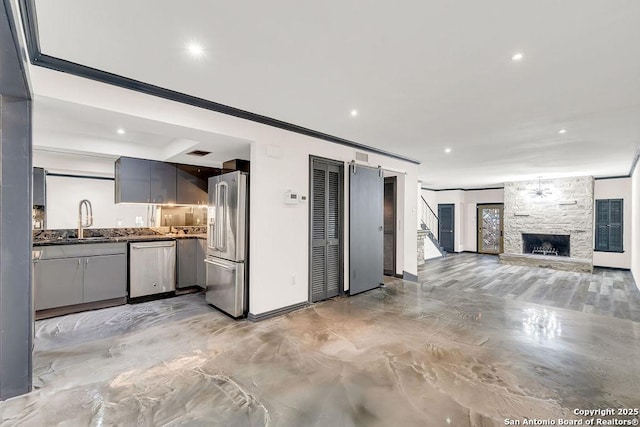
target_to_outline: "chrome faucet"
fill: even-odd
[[[86,199],[82,199],[79,204],[78,215],[78,236],[77,234],[78,239],[84,238],[84,228],[92,227],[93,221],[92,206],[90,201]],[[83,205],[86,212],[86,220],[83,216]]]

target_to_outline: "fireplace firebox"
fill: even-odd
[[[570,257],[570,235],[528,234],[522,233],[523,249],[523,254],[559,256]]]

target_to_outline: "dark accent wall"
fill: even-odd
[[[0,332],[0,401],[31,391],[32,378],[32,347],[33,315],[31,273],[32,156],[31,147],[31,101],[17,39],[14,13],[9,0],[3,0],[0,4]]]

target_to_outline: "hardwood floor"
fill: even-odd
[[[506,299],[522,301],[640,322],[640,293],[629,271],[613,269],[595,268],[594,274],[559,271],[550,269],[500,264],[497,256],[464,253],[440,259],[430,260],[420,267],[418,277],[420,283],[453,290],[502,297]]]

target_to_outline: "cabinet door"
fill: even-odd
[[[176,204],[176,169],[175,164],[153,161],[148,161],[150,174],[150,202],[158,204]]]
[[[115,163],[115,203],[127,202],[136,203],[145,203],[150,202],[150,161],[142,159],[124,157],[120,157]]]
[[[189,204],[193,205],[206,204],[207,196],[207,187],[208,183],[206,179],[201,177],[202,171],[203,168],[196,166],[178,164],[180,165],[176,165],[177,181],[176,196],[178,204]]]
[[[84,293],[83,302],[91,302],[123,297],[126,297],[127,277],[127,256],[123,254],[114,255],[96,256],[83,258],[83,262],[85,266],[84,283]]]
[[[84,266],[82,262],[83,258],[65,258],[59,259],[41,260],[34,265],[34,287],[35,309],[40,310],[79,304],[83,302],[83,274]]]
[[[32,181],[33,189],[33,206],[45,206],[45,172],[43,168],[33,168],[33,183]]]
[[[196,262],[197,256],[197,239],[183,239],[177,241],[178,245],[177,255],[178,259],[178,275],[177,273],[178,281],[177,286],[178,288],[192,286],[197,283],[197,266]]]
[[[206,239],[197,239],[197,253],[196,260],[197,280],[196,284],[202,287],[206,287],[206,266],[204,260],[206,256]]]

